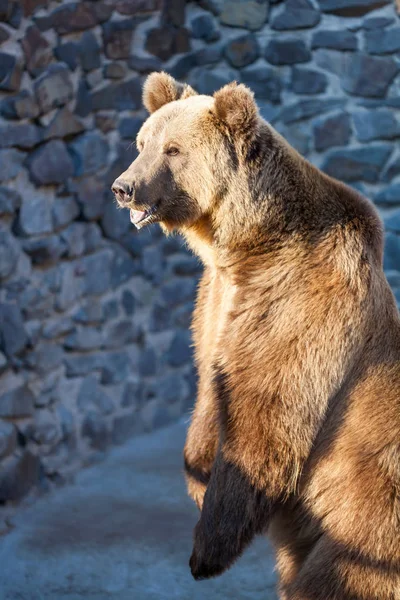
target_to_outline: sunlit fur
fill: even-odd
[[[260,118],[250,90],[241,85],[228,85],[211,97],[198,96],[165,74],[152,74],[145,85],[144,103],[152,113],[138,137],[139,145],[145,144],[141,156],[148,167],[144,182],[151,194],[154,158],[170,139],[182,146],[182,156],[169,163],[172,177],[188,202],[184,211],[169,212],[164,227],[181,231],[205,265],[194,317],[193,330],[199,378],[198,396],[184,451],[189,493],[203,511],[195,531],[191,568],[196,579],[216,575],[228,568],[257,534],[268,530],[277,550],[281,600],[400,600],[400,327],[397,307],[382,270],[382,225],[371,203],[355,191],[326,175],[303,159],[272,127]],[[133,179],[144,171],[133,164],[124,175]],[[177,208],[176,198],[167,195],[162,201]]]

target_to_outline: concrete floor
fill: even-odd
[[[186,495],[181,456],[186,426],[181,423],[150,435],[134,439],[122,447],[113,450],[105,461],[79,473],[75,483],[39,499],[30,507],[19,509],[14,519],[15,529],[0,539],[0,599],[5,600],[169,600],[235,599],[272,600],[276,598],[275,591],[274,559],[266,539],[258,539],[229,572],[214,580],[194,582],[188,569],[192,531],[197,519],[197,510]]]

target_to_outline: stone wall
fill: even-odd
[[[188,327],[200,265],[186,253],[179,238],[164,238],[156,227],[136,233],[125,212],[117,210],[108,187],[135,157],[133,141],[145,115],[141,107],[141,85],[146,73],[162,68],[207,94],[236,78],[254,89],[262,114],[304,155],[327,172],[354,185],[376,201],[388,227],[385,266],[396,295],[400,299],[400,122],[397,115],[400,108],[400,22],[391,0],[203,0],[189,4],[177,0],[98,0],[94,1],[0,0],[0,503],[21,498],[33,487],[44,489],[64,481],[75,468],[101,457],[111,444],[123,442],[132,435],[158,427],[183,414],[193,402],[195,381],[191,360]]]

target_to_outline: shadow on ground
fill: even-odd
[[[15,521],[15,528],[6,536],[0,539],[0,599],[5,600],[176,600],[228,599],[275,600],[275,577],[273,570],[274,559],[266,539],[259,539],[230,571],[217,579],[195,583],[188,568],[192,531],[197,519],[197,510],[187,498],[181,466],[181,456],[186,426],[182,423],[147,436],[136,439],[111,453],[107,460],[80,473],[75,483],[39,500],[31,507],[20,511]]]

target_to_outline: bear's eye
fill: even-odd
[[[179,149],[173,146],[171,146],[166,150],[166,154],[169,156],[177,156],[175,155],[179,154]]]

